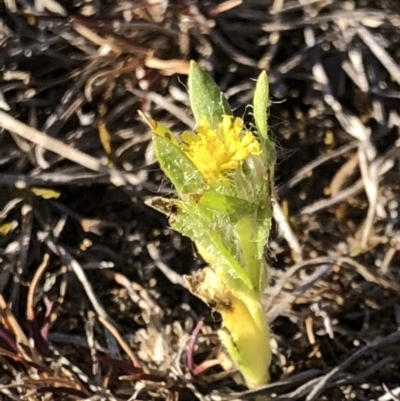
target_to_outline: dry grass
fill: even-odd
[[[395,1],[259,0],[227,1],[105,1],[7,0],[0,5],[0,260],[0,400],[99,400],[168,399],[191,400],[250,399],[260,394],[274,396],[274,400],[397,400],[400,394],[399,364],[400,322],[399,126],[400,70],[400,7]],[[150,134],[137,117],[137,109],[149,113],[177,131],[192,125],[184,81],[189,59],[194,58],[221,84],[237,114],[248,117],[254,78],[261,69],[267,69],[271,85],[270,131],[278,147],[276,227],[268,248],[271,284],[265,296],[265,305],[272,324],[274,356],[271,385],[256,391],[244,391],[228,361],[195,378],[190,374],[186,356],[193,351],[195,364],[225,356],[215,335],[219,319],[185,289],[180,275],[198,268],[191,243],[168,229],[165,218],[143,205],[147,196],[172,192],[157,166],[151,149]],[[31,188],[50,188],[61,196],[48,200]],[[193,331],[200,321],[204,322],[192,351],[188,345]]]

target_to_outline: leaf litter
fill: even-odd
[[[6,400],[62,400],[195,399],[206,400],[253,399],[261,395],[280,400],[396,400],[400,394],[398,346],[400,342],[399,211],[399,119],[400,77],[398,44],[400,36],[399,4],[391,1],[270,0],[216,1],[159,0],[84,2],[7,0],[0,5],[0,132],[1,138],[0,159],[0,394]],[[171,189],[157,167],[150,143],[151,135],[136,114],[138,109],[161,120],[172,129],[193,128],[185,85],[189,62],[193,58],[210,73],[225,92],[236,114],[249,120],[253,83],[261,68],[268,71],[271,98],[269,124],[278,156],[274,234],[265,252],[270,264],[270,286],[264,298],[273,333],[272,384],[249,392],[241,384],[215,335],[220,320],[187,292],[181,277],[199,267],[192,244],[167,228],[166,219],[143,204],[150,196],[171,194]]]

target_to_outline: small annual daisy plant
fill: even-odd
[[[155,154],[161,167],[177,191],[177,198],[169,199],[156,197],[148,201],[149,205],[168,215],[171,227],[192,240],[208,266],[190,276],[185,277],[188,289],[222,315],[222,328],[218,331],[221,341],[242,374],[248,387],[253,388],[267,383],[269,379],[268,370],[271,358],[268,323],[261,303],[261,297],[266,284],[266,273],[267,267],[264,256],[264,248],[270,232],[272,212],[271,191],[275,159],[272,145],[267,132],[268,85],[266,73],[262,71],[256,83],[253,104],[254,127],[251,129],[245,125],[242,119],[234,116],[227,101],[216,84],[195,62],[191,62],[188,81],[190,104],[196,123],[195,129],[176,136],[162,124],[142,115],[154,133],[153,142]]]

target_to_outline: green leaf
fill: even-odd
[[[227,219],[223,221],[224,229],[220,230],[216,229],[215,215],[208,209],[200,205],[194,201],[181,201],[179,210],[170,222],[172,228],[191,239],[196,245],[199,252],[207,263],[211,266],[219,266],[226,276],[239,279],[247,288],[252,289],[252,284],[250,279],[239,262],[237,256],[233,250],[226,243],[226,234],[232,231]],[[220,223],[224,218],[224,214],[219,213]]]
[[[221,121],[223,115],[232,115],[232,112],[228,102],[219,88],[209,75],[200,68],[197,63],[191,60],[188,80],[189,98],[193,114],[197,124],[202,118],[206,117],[210,123],[212,128],[216,128],[217,124]]]
[[[269,98],[269,87],[268,82],[267,75],[264,70],[259,76],[257,80],[256,86],[253,99],[254,117],[256,125],[257,130],[260,136],[265,140],[266,140],[268,136],[267,129],[268,129],[267,122],[267,113]]]
[[[254,209],[253,204],[243,199],[238,198],[220,194],[213,192],[207,192],[202,194],[202,195],[198,201],[199,205],[200,205],[213,210],[227,213],[228,215],[237,216],[237,219],[244,215],[250,214]]]
[[[160,122],[154,120],[139,110],[138,109],[138,113],[141,119],[148,125],[155,135],[166,138],[167,139],[171,142],[177,146],[178,146],[178,142],[171,130],[165,126]]]
[[[262,262],[258,254],[257,244],[254,237],[254,225],[258,223],[250,216],[245,216],[238,221],[235,226],[235,233],[239,241],[242,257],[242,264],[252,283],[254,289],[260,289],[260,271],[263,267]]]
[[[264,70],[258,77],[253,99],[253,108],[254,118],[257,130],[260,137],[260,141],[262,146],[264,162],[266,167],[270,170],[272,177],[273,173],[273,169],[275,162],[275,153],[273,145],[268,136],[268,125],[267,120],[268,116],[269,90],[267,75]]]
[[[201,193],[204,189],[208,187],[205,179],[195,166],[180,148],[168,139],[160,136],[154,136],[153,141],[154,151],[161,168],[170,180],[178,192],[185,194],[186,193]]]

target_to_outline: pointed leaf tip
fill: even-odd
[[[228,102],[219,88],[211,77],[204,71],[200,68],[196,62],[191,61],[188,82],[190,104],[197,124],[202,118],[206,117],[210,123],[212,128],[216,127],[218,123],[222,120],[222,115],[232,115],[232,112]]]
[[[267,123],[267,113],[269,98],[269,88],[267,76],[266,72],[262,71],[257,80],[253,101],[254,113],[254,117],[258,133],[263,139],[267,139],[267,132],[268,128]]]

